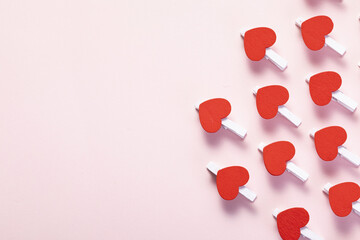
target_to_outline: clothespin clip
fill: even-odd
[[[324,45],[329,47],[342,56],[346,53],[346,48],[328,35],[333,29],[333,23],[331,19],[327,16],[318,16],[305,20],[302,18],[298,18],[295,23],[301,30],[303,39],[305,43],[308,48],[315,51],[320,50]],[[327,32],[328,33],[322,36],[323,32]]]
[[[285,169],[303,182],[307,181],[309,174],[297,166],[297,165],[290,161],[295,155],[295,148],[291,142],[285,141],[279,141],[266,145],[262,142],[259,144],[258,149],[263,155],[264,163],[267,170],[271,175],[278,176],[284,173]]]
[[[218,98],[214,98],[216,99],[211,99],[201,103],[195,104],[195,108],[199,113],[200,122],[203,128],[206,132],[213,133],[218,131],[222,127],[229,130],[244,139],[247,133],[247,130],[231,120],[227,118],[231,111],[231,105],[226,99]]]
[[[261,88],[257,86],[253,89],[253,93],[256,97],[256,103],[257,109],[261,117],[265,119],[270,119],[275,117],[279,113],[297,127],[301,125],[301,119],[294,114],[287,108],[283,105],[289,100],[289,94],[286,88],[278,85],[272,85]]]
[[[314,240],[322,240],[324,239],[316,234],[306,226],[310,218],[308,212],[303,208],[291,208],[284,211],[280,211],[277,207],[273,212],[273,216],[277,221],[278,230],[280,235],[282,239],[286,240],[287,239],[299,239],[300,235],[307,239]],[[302,225],[306,222],[305,226]],[[290,223],[293,226],[289,226]],[[295,228],[301,228],[298,230]]]
[[[241,35],[244,40],[244,46],[246,54],[251,61],[259,61],[265,57],[265,59],[269,60],[274,64],[281,70],[284,71],[287,67],[287,61],[270,48],[276,41],[276,33],[272,29],[263,27],[255,28],[248,30],[240,30]]]
[[[355,213],[360,217],[360,202],[358,201],[359,197],[359,191],[360,193],[359,187],[356,183],[350,182],[346,182],[335,185],[330,184],[332,183],[328,183],[323,186],[323,192],[329,196],[329,202],[332,210],[336,215],[340,217],[344,217],[348,215],[353,211]]]
[[[360,165],[360,157],[353,153],[348,150],[342,144],[347,140],[347,135],[346,131],[342,127],[336,126],[331,126],[318,130],[312,129],[310,132],[310,136],[314,139],[315,145],[316,150],[320,158],[325,161],[331,161],[335,159],[338,154],[357,167]]]
[[[339,103],[341,105],[352,112],[356,110],[358,103],[337,89],[339,89],[342,83],[341,77],[338,73],[331,71],[327,71],[316,74],[312,76],[307,76],[306,81],[309,85],[310,95],[315,104],[322,106],[326,105],[332,100]]]
[[[218,191],[221,197],[226,200],[230,200],[234,199],[237,195],[239,193],[249,200],[249,201],[254,202],[257,196],[255,192],[244,186],[248,182],[249,176],[248,171],[244,168],[239,166],[235,166],[223,168],[221,168],[213,162],[208,162],[207,169],[215,175],[217,176],[217,185]]]

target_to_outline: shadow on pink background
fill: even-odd
[[[71,1],[20,0],[0,2],[0,111],[3,115],[0,119],[0,239],[8,240],[121,239],[280,239],[272,214],[273,208],[305,207],[310,214],[309,228],[326,239],[360,239],[360,218],[354,214],[344,218],[337,218],[330,209],[327,196],[320,190],[326,182],[354,181],[359,183],[360,171],[339,157],[332,162],[321,162],[315,151],[313,141],[308,135],[310,128],[334,125],[343,126],[349,134],[345,146],[360,155],[358,144],[360,140],[359,111],[352,114],[334,102],[323,108],[315,106],[310,98],[305,78],[307,74],[330,70],[339,72],[343,79],[342,91],[359,102],[360,74],[357,63],[360,59],[359,35],[360,25],[357,17],[360,12],[360,2],[356,0],[233,1],[173,0]],[[214,134],[205,133],[201,127],[194,106],[197,101],[214,97],[225,97],[232,103],[232,111],[229,118],[248,129],[248,135],[243,141],[228,131],[222,130]],[[270,176],[265,169],[257,147],[260,142],[270,143],[279,140],[290,140],[296,147],[295,163],[310,174],[309,181],[302,185],[295,177],[287,173],[279,177]],[[297,17],[310,17],[324,13],[333,19],[335,26],[331,36],[349,49],[342,58],[327,48],[313,53],[303,45],[299,29],[293,24]],[[263,26],[272,27],[278,35],[273,49],[289,61],[288,68],[283,73],[268,61],[252,62],[247,59],[239,32],[241,28]],[[261,119],[256,110],[252,87],[278,83],[288,88],[291,96],[286,106],[304,120],[298,130],[280,116],[268,121]],[[206,164],[211,160],[222,166],[239,165],[246,167],[251,175],[247,185],[259,195],[254,204],[239,196],[233,201],[223,201],[217,192],[214,176],[206,170]]]

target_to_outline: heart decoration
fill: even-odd
[[[344,217],[350,214],[352,210],[352,203],[356,201],[360,198],[360,189],[359,185],[353,182],[345,182],[334,186],[330,188],[329,193],[329,200],[332,211],[338,216],[340,217]]]
[[[278,176],[284,173],[286,169],[286,162],[291,160],[294,157],[295,153],[295,148],[292,143],[291,143],[287,141],[279,141],[270,144],[264,147],[263,152],[263,157],[265,166],[267,170],[271,175]]]
[[[301,234],[300,229],[305,226],[306,226],[309,221],[309,215],[307,211],[303,208],[291,208],[279,213],[277,216],[277,224],[278,230],[280,235],[283,240],[296,240],[300,238]]]
[[[331,161],[335,159],[338,154],[338,147],[342,145],[343,145],[347,138],[347,134],[345,130],[341,127],[337,126],[331,126],[322,129],[316,132],[314,136],[315,147],[318,154],[321,159],[325,161]]]
[[[339,89],[342,83],[342,81],[341,77],[338,73],[330,71],[319,73],[317,74],[312,76],[309,81],[309,85],[310,95],[314,103],[320,106],[322,106],[326,105],[331,101],[332,97],[332,92],[333,92]]]
[[[266,48],[271,47],[276,41],[276,34],[272,29],[264,27],[258,27],[260,28],[256,28],[246,31],[246,32],[244,36],[244,44],[245,52],[249,59],[256,61],[263,59],[266,53]]]
[[[317,16],[304,21],[301,25],[301,31],[304,42],[307,47],[312,50],[316,51],[321,49],[325,44],[325,36],[329,34],[332,30],[334,25],[333,24],[332,19],[327,16]]]
[[[226,99],[220,98],[214,98],[216,99],[211,99],[204,102],[199,105],[199,117],[201,125],[206,132],[212,133],[216,132],[220,129],[222,124],[221,120],[229,115],[231,111],[231,105]]]
[[[277,115],[278,111],[278,106],[283,105],[287,102],[289,98],[289,94],[287,89],[285,87],[278,85],[271,85],[259,89],[257,92],[256,97],[256,104],[258,112],[262,118],[267,119],[271,119],[275,117]]]
[[[218,171],[216,181],[218,191],[221,197],[226,200],[231,200],[235,199],[239,192],[239,187],[243,186],[248,182],[249,178],[249,174],[246,168],[238,166],[232,166],[230,167],[224,168]]]

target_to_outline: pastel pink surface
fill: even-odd
[[[278,238],[276,223],[272,216],[273,208],[286,209],[292,206],[301,206],[307,209],[311,216],[310,228],[326,239],[360,239],[359,219],[354,213],[342,219],[336,217],[329,208],[328,199],[320,190],[326,182],[359,181],[360,171],[345,161],[319,162],[313,141],[308,135],[309,129],[341,124],[348,132],[347,148],[356,152],[360,138],[360,112],[352,114],[335,102],[320,108],[314,105],[309,95],[305,78],[307,74],[328,70],[339,72],[343,80],[341,90],[359,102],[360,72],[356,64],[360,59],[360,25],[357,19],[360,9],[359,0],[301,0],[207,1],[199,0],[171,1],[167,0],[73,1],[18,0],[1,2],[0,6],[0,133],[0,239],[23,240],[73,240],[123,239],[130,240],[188,239],[229,240],[248,239],[257,240]],[[262,157],[257,150],[259,142],[271,142],[284,138],[296,146],[296,159],[301,160],[301,167],[311,175],[304,185],[289,173],[280,178],[271,176],[264,169]],[[229,131],[221,129],[215,134],[207,134],[201,127],[194,105],[200,100],[223,96],[233,104],[230,119],[247,128],[248,134],[244,141]],[[304,44],[299,30],[294,24],[295,18],[315,16],[320,13],[330,16],[336,25],[330,36],[349,48],[343,59],[327,47],[315,52],[309,51]],[[267,60],[254,63],[246,57],[239,29],[265,25],[272,28],[277,32],[277,42],[272,48],[288,61],[288,67],[283,73]],[[225,201],[219,197],[214,176],[206,170],[206,164],[211,160],[222,166],[242,165],[252,174],[247,186],[257,193],[258,197],[253,204],[241,196],[232,201]],[[263,120],[258,116],[252,91],[256,85],[263,86],[276,83],[285,86],[291,94],[286,106],[304,121],[297,130],[284,118],[278,117],[271,120]]]

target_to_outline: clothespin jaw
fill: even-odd
[[[339,90],[335,90],[337,91],[332,92],[332,100],[338,103],[350,111],[353,112],[357,109],[358,104],[356,101],[349,97]],[[311,75],[308,75],[305,80],[309,85]]]
[[[300,229],[300,234],[305,238],[312,240],[322,240],[324,239],[320,236],[316,234],[311,230],[307,227],[306,226],[301,228]],[[277,219],[277,217],[282,211],[277,208],[276,207],[273,211],[272,216],[273,214],[274,219]]]
[[[299,127],[301,125],[301,121],[302,122],[300,118],[291,112],[288,108],[283,105],[279,105],[281,106],[278,106],[278,113],[279,113],[293,124],[297,127]],[[253,88],[253,92],[254,96],[256,96],[258,91],[260,88],[259,86],[255,86],[257,87]]]
[[[256,193],[251,190],[245,186],[241,186],[240,188],[239,186],[239,193],[249,200],[249,201],[253,202],[255,201],[257,197]],[[217,175],[218,171],[222,169],[215,163],[211,161],[211,162],[208,163],[207,168],[207,169],[215,175]]]
[[[339,155],[357,167],[359,167],[360,165],[360,158],[358,155],[351,152],[345,147],[341,145],[342,146],[338,146],[338,155]],[[315,135],[315,133],[319,130],[313,129],[309,132],[310,137],[314,139]]]
[[[286,60],[269,47],[265,49],[265,59],[269,60],[275,65],[282,71],[283,71],[287,68],[287,64],[288,64]],[[240,31],[241,37],[244,38],[247,30],[243,29],[241,30]]]
[[[300,168],[294,163],[290,161],[287,161],[286,164],[286,171],[290,172],[292,174],[296,177],[303,182],[306,182],[309,177],[309,174],[302,169]],[[264,147],[265,149],[266,144],[262,142],[261,142],[258,147],[258,149],[262,154],[263,152]]]
[[[247,130],[239,125],[228,118],[226,117],[221,120],[221,124],[222,126],[225,130],[229,130],[243,139],[245,138],[247,134]],[[199,111],[199,107],[202,102],[199,102],[195,104],[195,108],[198,112]]]
[[[360,215],[360,202],[358,201],[356,201],[352,203],[352,208],[353,212],[357,214],[359,217]],[[330,183],[326,183],[323,187],[322,189],[325,194],[329,195],[330,188],[334,186],[334,185]]]
[[[346,48],[342,45],[334,40],[334,39],[327,35],[325,37],[325,46],[327,46],[329,47],[340,55],[343,56],[346,52]],[[301,26],[304,21],[306,21],[301,17],[297,19],[296,18],[295,25],[301,29]]]

